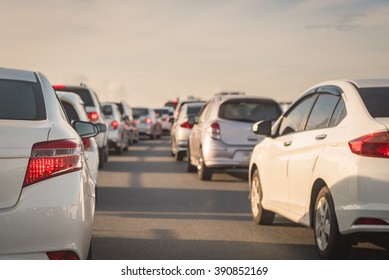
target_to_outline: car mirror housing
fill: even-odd
[[[254,123],[252,127],[252,131],[254,134],[267,136],[271,136],[271,129],[272,125],[270,121],[261,121]]]
[[[97,123],[96,125],[98,128],[100,133],[106,132],[107,130],[107,128],[105,124],[101,123]]]
[[[82,138],[90,138],[96,136],[100,131],[98,125],[93,124],[93,123],[81,121],[74,121],[72,124],[72,126],[80,136]]]

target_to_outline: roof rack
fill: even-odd
[[[227,91],[223,91],[223,92],[216,93],[215,95],[217,96],[232,95],[245,95],[245,92],[231,91],[232,92]]]

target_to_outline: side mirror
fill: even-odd
[[[255,134],[259,135],[270,136],[271,134],[271,130],[272,126],[271,121],[260,121],[255,123],[254,123],[252,127],[252,132]]]
[[[100,131],[98,125],[93,124],[93,123],[81,121],[74,121],[72,124],[73,127],[80,136],[82,138],[88,138],[93,137],[99,134]]]
[[[97,123],[96,125],[98,128],[100,133],[101,132],[106,132],[107,130],[107,128],[105,124],[101,123]]]

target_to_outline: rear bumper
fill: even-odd
[[[34,184],[24,189],[18,202],[14,207],[0,210],[0,259],[47,259],[46,252],[67,250],[73,251],[82,259],[86,259],[90,243],[95,207],[95,186],[91,178],[81,171],[77,171]]]

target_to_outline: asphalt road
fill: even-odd
[[[170,154],[169,137],[156,140],[142,140],[128,149],[122,156],[111,155],[109,161],[98,175],[98,197],[92,243],[92,258],[103,260],[252,260],[299,260],[318,259],[315,249],[312,230],[302,227],[277,216],[273,226],[257,226],[251,220],[248,196],[248,183],[244,172],[214,175],[212,181],[206,182],[200,181],[195,174],[186,172],[186,162],[176,162]],[[353,247],[349,259],[389,259],[388,252],[377,246],[370,243],[363,243]]]

